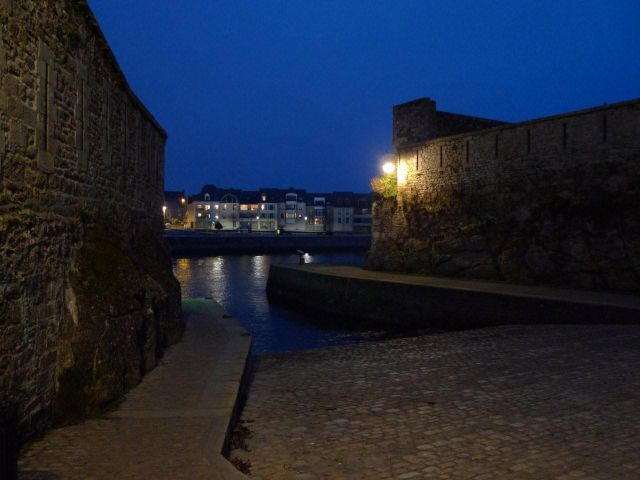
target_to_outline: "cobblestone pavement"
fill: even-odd
[[[249,346],[249,339],[235,321],[224,315],[221,307],[211,300],[197,299],[183,302],[183,313],[187,318],[187,329],[181,342],[168,350],[160,365],[144,378],[141,384],[127,394],[126,401],[114,412],[100,419],[89,420],[81,424],[54,429],[41,440],[30,445],[23,451],[19,462],[20,480],[95,479],[115,480],[126,479],[190,479],[226,480],[243,478],[220,454],[231,413],[233,409]]]
[[[261,357],[241,419],[254,435],[247,442],[250,451],[234,450],[231,455],[250,461],[252,478],[266,480],[289,479],[500,479],[533,480],[640,479],[640,326],[543,326],[500,327],[393,340]]]

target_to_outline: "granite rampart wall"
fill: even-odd
[[[409,138],[394,138],[399,169],[398,196],[390,199],[379,199],[374,209],[374,243],[368,259],[368,268],[414,272],[457,277],[486,279],[528,284],[544,284],[611,291],[640,292],[640,168],[640,99],[577,112],[411,143]],[[419,124],[412,131],[421,132]]]
[[[179,288],[161,238],[165,132],[131,91],[85,0],[0,0],[0,403],[17,405],[22,435],[26,438],[55,422],[68,422],[100,409],[139,381],[144,372],[152,368],[166,345],[178,339],[182,329],[179,317]]]

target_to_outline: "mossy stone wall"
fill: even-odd
[[[399,186],[396,199],[378,201],[374,211],[374,239],[367,263],[370,269],[421,273],[438,275],[622,292],[640,293],[640,129],[640,101],[635,100],[569,114],[437,139],[398,149],[399,161],[406,166],[407,180]]]
[[[55,422],[67,422],[100,410],[140,380],[141,376],[155,365],[165,346],[177,340],[183,328],[179,316],[179,286],[172,274],[170,259],[161,240],[165,132],[131,91],[85,0],[22,0],[0,2],[0,401],[18,406],[21,433],[26,439]]]

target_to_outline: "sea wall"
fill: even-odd
[[[373,245],[367,261],[368,268],[468,278],[499,280],[525,284],[542,284],[589,289],[640,293],[640,180],[640,100],[634,100],[553,117],[433,139],[415,144],[394,137],[400,167],[407,179],[400,178],[397,197],[379,200],[374,208]]]
[[[170,258],[161,240],[165,133],[129,87],[85,0],[40,1],[36,0],[0,0],[0,403],[17,405],[22,437],[27,438],[55,422],[69,422],[104,407],[140,381],[141,376],[155,365],[165,346],[177,340],[181,333],[179,285],[172,275]]]
[[[291,234],[278,236],[270,234],[253,233],[249,234],[221,233],[178,232],[167,230],[164,237],[173,257],[187,256],[235,254],[266,253],[295,253],[300,250],[312,254],[319,251],[342,250],[368,250],[371,245],[371,236],[355,234],[343,235],[319,235]]]
[[[350,266],[308,265],[271,265],[267,286],[269,299],[302,311],[328,314],[340,319],[340,324],[369,328],[397,329],[402,328],[415,330],[436,329],[454,330],[508,324],[569,324],[640,323],[640,299],[634,296],[605,293],[597,293],[476,281],[449,279],[372,271]]]

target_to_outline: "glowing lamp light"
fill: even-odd
[[[382,167],[383,172],[386,174],[392,174],[395,170],[395,164],[392,162],[385,162]]]
[[[397,177],[397,181],[399,185],[403,185],[406,183],[408,174],[408,170],[407,165],[405,162],[401,162],[398,166]]]
[[[186,199],[185,198],[181,198],[181,202],[183,205],[186,201]]]
[[[166,214],[167,206],[165,205],[163,205],[162,208],[163,215],[165,215]]]
[[[258,216],[256,216],[257,221],[260,217]]]

